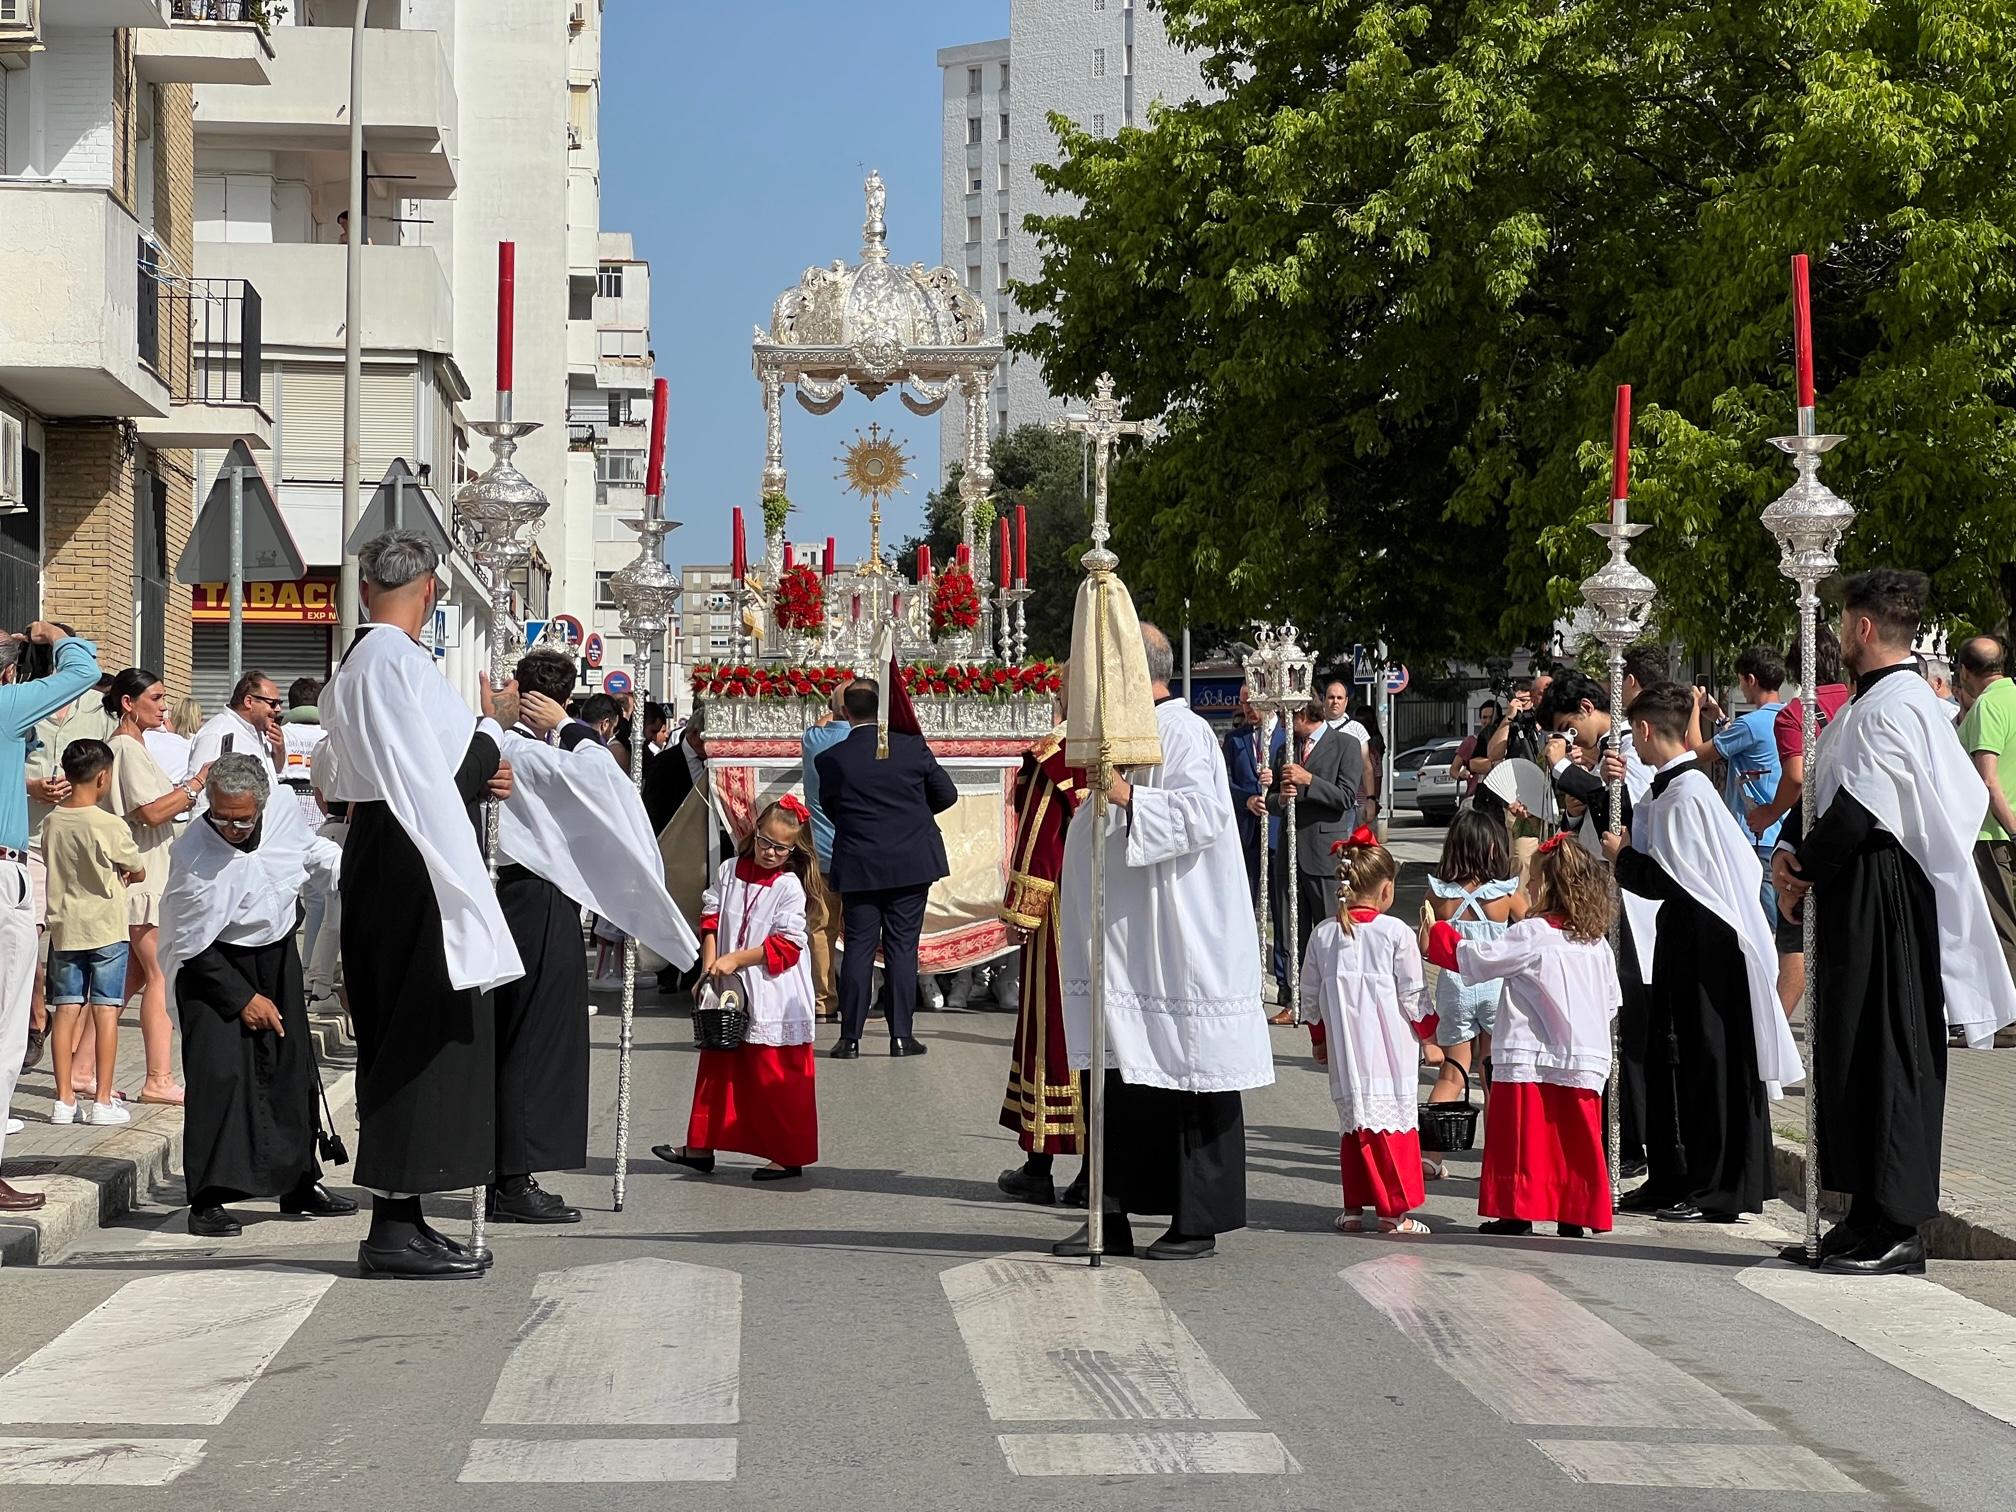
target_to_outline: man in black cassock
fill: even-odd
[[[1963,1034],[1970,1048],[1988,1048],[1996,1030],[2016,1020],[2016,992],[1970,852],[1989,799],[1951,724],[1950,714],[1918,673],[1912,650],[1922,619],[1927,580],[1919,573],[1880,568],[1848,580],[1840,636],[1843,664],[1855,676],[1855,695],[1827,726],[1810,765],[1818,820],[1806,834],[1798,810],[1788,817],[1773,864],[1782,913],[1795,920],[1804,906],[1818,907],[1814,992],[1820,1184],[1851,1197],[1850,1213],[1820,1243],[1821,1269],[1844,1274],[1921,1273],[1927,1256],[1919,1227],[1937,1214],[1949,1028]],[[1804,1246],[1791,1246],[1783,1258],[1805,1262]]]
[[[1750,838],[1729,812],[1693,752],[1694,690],[1668,681],[1643,691],[1629,709],[1634,744],[1656,773],[1634,816],[1631,840],[1604,835],[1622,889],[1658,903],[1649,998],[1646,1138],[1649,1179],[1621,1205],[1672,1222],[1732,1222],[1745,1212],[1760,1212],[1773,1186],[1767,1101],[1803,1075],[1775,993],[1775,942],[1755,903],[1764,877]]]
[[[488,1261],[430,1227],[420,1209],[419,1194],[486,1186],[494,1179],[496,1044],[492,989],[523,974],[479,845],[481,798],[509,796],[512,775],[500,754],[503,731],[488,715],[479,723],[418,640],[432,616],[439,556],[428,537],[395,529],[371,540],[359,553],[361,593],[370,615],[324,693],[322,706],[332,759],[331,797],[351,805],[340,887],[342,956],[358,1047],[357,1100],[360,1132],[354,1179],[374,1195],[371,1231],[358,1250],[364,1277],[461,1278],[480,1275]],[[515,718],[515,692],[494,695],[506,718]]]
[[[263,756],[240,753],[222,756],[210,767],[206,784],[207,809],[175,840],[161,923],[163,965],[179,1009],[186,1088],[184,1155],[192,1235],[223,1238],[239,1235],[242,1225],[222,1204],[246,1198],[278,1197],[281,1212],[319,1217],[352,1213],[357,1203],[323,1188],[315,1148],[317,1077],[295,936],[300,891],[312,879],[324,887],[333,880],[342,852],[309,832],[291,790],[270,803],[275,784]]]

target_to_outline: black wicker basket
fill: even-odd
[[[1418,1110],[1418,1126],[1421,1146],[1425,1151],[1448,1152],[1469,1150],[1475,1146],[1478,1110],[1470,1101],[1471,1079],[1468,1070],[1452,1059],[1447,1063],[1456,1065],[1464,1078],[1464,1094],[1462,1102],[1423,1103]]]
[[[705,1050],[733,1051],[741,1048],[745,1042],[750,1020],[747,1008],[746,987],[738,975],[723,979],[711,979],[704,988],[693,1015],[696,1047]]]

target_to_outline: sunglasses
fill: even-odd
[[[247,696],[247,701],[262,704],[277,711],[283,706],[283,700],[277,697],[269,697],[253,694]]]

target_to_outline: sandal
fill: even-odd
[[[1280,1027],[1293,1027],[1295,1023],[1294,1009],[1290,1008],[1285,1008],[1268,1018],[1268,1023],[1273,1026]]]
[[[1435,1181],[1445,1179],[1447,1174],[1445,1165],[1440,1160],[1434,1160],[1424,1156],[1422,1161],[1424,1180]]]
[[[1333,1219],[1333,1228],[1336,1232],[1354,1234],[1366,1232],[1361,1214],[1341,1212]]]
[[[1429,1234],[1431,1230],[1422,1222],[1410,1216],[1397,1221],[1381,1220],[1380,1229],[1382,1233],[1408,1236]]]

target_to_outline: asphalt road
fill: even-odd
[[[1636,1221],[1597,1241],[1493,1241],[1475,1233],[1473,1155],[1432,1186],[1427,1240],[1335,1235],[1335,1117],[1301,1031],[1276,1030],[1281,1080],[1247,1099],[1253,1226],[1198,1263],[1113,1262],[1097,1273],[1046,1256],[1077,1215],[1001,1201],[992,1180],[1017,1154],[995,1122],[1012,1021],[1002,1014],[927,1015],[928,1059],[819,1062],[824,1161],[803,1182],[756,1187],[736,1159],[705,1180],[658,1163],[649,1144],[681,1139],[694,1061],[684,1014],[654,998],[638,1021],[637,1114],[626,1212],[610,1212],[615,1016],[596,1018],[596,1166],[550,1183],[590,1212],[578,1228],[492,1230],[499,1263],[483,1283],[364,1283],[351,1263],[362,1220],[289,1221],[251,1203],[238,1241],[192,1241],[179,1210],[149,1208],[48,1268],[0,1274],[0,1505],[146,1512],[379,1507],[414,1509],[749,1507],[928,1509],[1424,1506],[1511,1508],[2005,1508],[2016,1463],[2016,1320],[1926,1280],[1824,1287],[1765,1260],[1782,1235],[1767,1224],[1679,1232]]]

